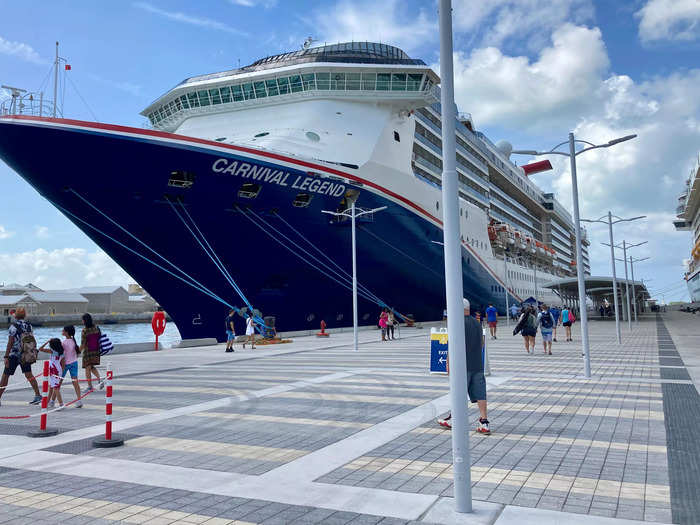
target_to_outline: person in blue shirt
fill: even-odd
[[[489,328],[492,339],[497,339],[496,335],[497,323],[497,314],[498,316],[497,309],[490,303],[486,311],[486,318]]]
[[[550,312],[554,320],[553,335],[553,341],[555,342],[557,341],[556,337],[557,333],[557,326],[559,323],[561,315],[560,316],[561,313],[559,308],[555,306],[554,305],[551,309],[550,307]]]

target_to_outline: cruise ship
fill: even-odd
[[[678,205],[676,210],[677,218],[673,223],[678,231],[693,231],[693,244],[688,262],[687,270],[684,277],[687,283],[690,298],[690,302],[700,302],[700,157],[697,165],[691,172],[685,184],[685,188],[678,198]]]
[[[315,329],[323,319],[330,328],[352,324],[350,219],[322,213],[345,211],[353,204],[358,211],[382,209],[356,219],[360,323],[375,324],[381,308],[390,307],[403,319],[432,320],[441,318],[445,303],[441,191],[441,121],[439,78],[426,63],[389,44],[353,42],[313,47],[308,42],[299,50],[264,58],[244,67],[185,79],[142,110],[150,124],[147,129],[39,116],[14,101],[0,118],[0,157],[105,251],[169,312],[184,339],[223,338],[224,317],[229,308],[255,314],[263,329],[273,316],[278,331]],[[477,129],[469,114],[460,112],[456,130],[464,293],[478,310],[491,303],[504,313],[507,305],[533,298],[550,303],[562,302],[547,283],[576,273],[574,228],[571,216],[552,193],[543,192],[527,175],[552,165],[545,161],[521,168],[511,161],[509,143],[494,144]],[[590,274],[586,240],[584,236],[584,270]]]

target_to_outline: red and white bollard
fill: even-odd
[[[105,413],[106,417],[105,422],[105,433],[104,438],[96,438],[93,442],[93,446],[97,448],[108,448],[120,446],[124,444],[123,438],[112,436],[112,400],[113,388],[112,386],[113,374],[111,362],[107,362],[107,366],[105,380]]]
[[[43,364],[43,378],[41,396],[42,394],[41,407],[40,426],[38,430],[29,431],[27,435],[30,437],[44,437],[58,435],[58,429],[52,428],[47,428],[48,401],[49,385],[49,361],[45,360]]]

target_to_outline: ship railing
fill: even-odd
[[[48,117],[53,116],[54,106],[53,101],[42,97],[44,96],[40,93],[28,92],[22,93],[14,93],[0,102],[0,116],[17,115],[24,115],[44,117]],[[56,108],[56,117],[63,117],[60,106]]]

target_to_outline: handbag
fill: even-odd
[[[105,333],[101,333],[99,341],[100,355],[101,356],[109,354],[113,350],[114,346],[110,339]]]

